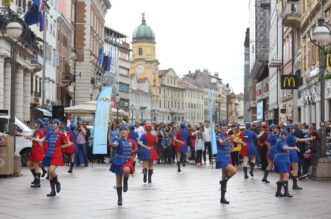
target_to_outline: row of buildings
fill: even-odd
[[[235,95],[228,84],[223,84],[217,72],[213,74],[206,69],[188,73],[183,77],[179,77],[173,68],[163,70],[159,68],[159,61],[156,54],[156,44],[154,32],[147,24],[144,14],[139,26],[134,30],[131,43],[128,43],[126,35],[109,27],[105,27],[105,16],[111,5],[108,0],[93,0],[89,1],[75,0],[49,0],[37,6],[45,15],[43,21],[28,27],[24,24],[23,34],[17,44],[17,50],[15,96],[15,116],[24,121],[33,121],[37,118],[44,116],[51,116],[52,106],[60,106],[65,107],[82,104],[96,100],[99,93],[103,86],[113,86],[112,107],[117,109],[117,117],[128,120],[140,119],[148,121],[185,121],[193,123],[201,122],[210,118],[208,106],[208,91],[211,90],[214,116],[213,120],[227,119],[231,122],[242,122],[243,116],[243,94]],[[10,110],[11,52],[11,40],[3,33],[0,40],[0,109]],[[4,1],[0,1],[1,10],[0,15],[4,18],[9,11],[23,20],[25,15],[31,8],[31,4],[40,4],[44,1],[15,0],[7,8]],[[92,115],[83,118],[92,122]],[[6,23],[0,23],[1,28],[5,29]]]
[[[264,120],[270,123],[285,122],[289,120],[298,121],[305,123],[316,123],[319,127],[321,115],[321,88],[319,72],[322,66],[319,66],[319,49],[311,41],[312,28],[316,27],[318,18],[321,16],[325,17],[326,22],[330,22],[331,16],[330,12],[331,0],[250,0],[249,5],[250,14],[249,21],[250,26],[246,31],[244,46],[245,46],[245,71],[244,102],[244,121],[260,120]],[[325,75],[325,120],[331,120],[331,85],[330,74],[326,70]],[[281,90],[281,78],[285,75],[294,75],[298,78],[299,88],[291,90]],[[327,54],[329,50],[324,51]]]

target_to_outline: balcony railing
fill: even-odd
[[[287,2],[283,14],[283,25],[289,27],[291,27],[296,26],[300,24],[301,14],[301,3],[299,2]]]

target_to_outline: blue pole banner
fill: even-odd
[[[216,136],[214,128],[213,115],[212,104],[213,106],[212,101],[212,94],[210,89],[208,90],[209,102],[209,106],[210,122],[210,127],[211,139],[212,155],[217,154],[217,147],[216,140]]]
[[[94,117],[93,138],[93,154],[107,154],[107,143],[108,131],[109,115],[111,108],[111,101],[112,87],[108,86],[110,87],[103,87],[98,97],[98,98],[95,115]]]
[[[101,66],[103,62],[103,48],[99,48],[98,55],[98,65]]]

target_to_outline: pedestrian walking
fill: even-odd
[[[275,156],[274,164],[274,168],[275,172],[279,173],[279,181],[275,184],[277,184],[277,188],[275,196],[278,197],[293,197],[289,192],[288,188],[289,170],[290,158],[289,151],[298,151],[299,149],[298,147],[294,146],[290,147],[287,143],[288,134],[286,130],[282,130],[280,139],[277,143],[277,152]],[[281,193],[282,186],[284,189],[284,194]]]
[[[181,172],[180,163],[182,161],[184,167],[186,164],[186,154],[188,151],[187,139],[189,138],[189,132],[185,129],[186,125],[185,123],[181,123],[180,126],[180,130],[176,131],[176,133],[174,137],[175,144],[175,148],[177,155],[177,167],[178,167],[177,171],[180,172]]]
[[[231,164],[231,160],[230,156],[232,144],[231,143],[231,136],[229,136],[227,132],[228,128],[228,126],[227,121],[220,121],[219,124],[219,128],[220,128],[216,136],[217,147],[216,164],[216,169],[222,169],[221,182],[220,180],[221,190],[221,196],[220,203],[225,204],[229,204],[230,202],[226,200],[225,195],[225,194],[227,190],[227,183],[230,178],[236,173],[236,168]]]
[[[128,128],[125,126],[121,126],[119,129],[119,138],[114,140],[111,145],[114,149],[115,155],[110,168],[110,171],[116,174],[116,187],[118,199],[118,204],[120,207],[123,203],[122,196],[122,191],[127,193],[128,189],[128,183],[129,175],[134,173],[133,161],[132,156],[135,152],[136,148],[135,144],[133,140],[128,140]]]
[[[148,183],[152,183],[153,166],[154,160],[156,160],[160,159],[160,158],[155,149],[155,148],[157,141],[156,136],[151,133],[152,129],[152,125],[150,124],[146,124],[146,133],[142,135],[139,142],[138,142],[141,147],[141,156],[140,158],[143,162],[143,182],[146,183],[147,181],[147,175],[148,177]]]

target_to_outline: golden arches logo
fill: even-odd
[[[295,77],[287,77],[284,79],[283,86],[285,88],[297,87],[296,86],[296,82],[294,78]]]

